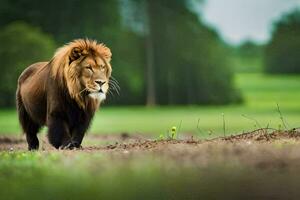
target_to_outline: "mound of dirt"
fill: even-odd
[[[300,138],[300,133],[299,129],[286,130],[284,131],[277,130],[270,128],[261,128],[253,131],[240,134],[236,135],[226,136],[228,137],[216,138],[212,140],[219,140],[219,139],[227,141],[241,141],[248,140],[265,142],[277,140],[288,139],[295,139],[299,140]]]
[[[211,139],[202,140],[196,139],[191,135],[189,139],[177,140],[156,140],[150,139],[142,135],[133,135],[126,133],[122,133],[118,135],[115,134],[111,135],[89,135],[85,138],[85,142],[84,147],[81,151],[112,151],[135,150],[142,150],[161,149],[166,148],[171,145],[174,146],[195,146],[199,147],[203,144],[213,144],[222,143],[223,145],[227,143],[241,143],[245,142],[258,143],[268,143],[276,141],[287,140],[300,141],[300,129],[294,129],[287,131],[280,131],[267,128],[264,129],[258,129],[254,131],[225,137],[219,137]],[[11,150],[27,150],[27,145],[25,139],[21,136],[18,137],[14,136],[0,136],[0,150],[4,151]],[[53,148],[48,144],[47,140],[44,136],[40,138],[42,150],[53,150]]]
[[[5,144],[15,144],[24,143],[25,141],[24,139],[16,137],[10,136],[0,136],[0,145]]]

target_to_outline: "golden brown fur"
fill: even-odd
[[[17,104],[20,122],[25,133],[26,133],[29,149],[38,149],[38,141],[36,137],[37,132],[41,126],[47,125],[49,130],[48,135],[50,143],[57,148],[61,146],[71,148],[80,146],[84,133],[88,127],[96,109],[105,97],[109,87],[108,83],[112,71],[110,63],[112,55],[110,49],[104,45],[88,39],[77,39],[58,49],[51,61],[37,63],[26,68],[19,78],[17,93]]]
[[[58,49],[55,54],[52,63],[52,67],[51,74],[54,78],[58,80],[60,84],[64,85],[64,79],[69,92],[71,97],[75,99],[80,106],[85,107],[85,103],[83,98],[79,93],[81,90],[79,82],[78,84],[77,72],[78,72],[76,68],[72,68],[69,64],[69,55],[72,54],[72,50],[76,49],[83,50],[78,55],[83,57],[89,55],[91,48],[95,52],[94,56],[98,56],[102,59],[105,59],[109,72],[108,77],[110,77],[111,69],[110,63],[112,55],[110,49],[103,44],[99,44],[95,41],[85,40],[76,40]],[[78,60],[74,62],[76,64],[82,60]],[[75,58],[70,58],[73,59]]]

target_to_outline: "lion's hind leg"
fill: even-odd
[[[22,101],[19,91],[17,91],[17,97],[16,102],[19,119],[19,121],[25,134],[26,134],[26,138],[28,145],[28,150],[37,150],[39,147],[39,141],[37,137],[37,134],[41,126],[33,121],[27,112]]]

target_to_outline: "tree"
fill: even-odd
[[[144,104],[145,100],[144,89],[145,84],[144,73],[145,58],[143,48],[144,38],[129,29],[126,29],[121,22],[121,9],[120,0],[90,0],[86,1],[74,0],[54,0],[41,3],[39,0],[2,0],[0,10],[0,28],[16,20],[23,20],[27,23],[41,28],[41,30],[53,36],[59,46],[74,39],[87,37],[104,43],[111,48],[113,54],[112,65],[114,69],[113,76],[118,80],[121,87],[121,94],[116,99],[110,94],[108,104]]]
[[[25,68],[29,65],[35,62],[49,60],[54,52],[55,46],[54,40],[48,35],[42,32],[38,29],[27,24],[22,22],[15,22],[8,25],[0,32],[0,42],[1,46],[0,51],[1,68],[0,79],[2,84],[0,86],[0,106],[11,106],[15,104],[15,93],[17,85],[17,81],[18,77]]]
[[[189,1],[175,0],[169,0],[153,1],[147,0],[152,8],[148,14],[151,21],[151,35],[153,43],[154,53],[153,59],[155,75],[156,99],[158,104],[221,104],[228,103],[239,100],[239,94],[233,89],[232,74],[228,64],[226,51],[221,40],[215,31],[200,21],[199,16],[192,12],[187,5]]]
[[[216,104],[228,103],[236,101],[238,96],[232,84],[232,74],[227,61],[227,53],[223,43],[218,35],[214,30],[203,23],[197,14],[192,10],[193,6],[203,0],[162,0],[158,1],[144,0],[90,0],[85,2],[78,0],[55,0],[41,3],[37,0],[3,0],[0,9],[0,27],[2,28],[13,21],[22,19],[31,25],[40,27],[42,31],[53,35],[59,46],[75,38],[88,37],[105,43],[112,49],[113,57],[112,61],[113,75],[119,82],[121,89],[120,97],[109,99],[109,104],[208,104]]]
[[[267,73],[300,73],[300,55],[299,57],[300,49],[300,10],[295,10],[283,16],[279,21],[274,24],[274,28],[271,40],[267,46],[265,52],[265,69]]]

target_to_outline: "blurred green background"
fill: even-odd
[[[167,132],[170,127],[178,126],[181,132],[196,134],[205,137],[224,134],[223,119],[225,123],[225,133],[232,134],[261,127],[290,128],[300,126],[300,18],[299,3],[295,3],[287,9],[278,11],[277,17],[269,17],[269,28],[264,27],[268,36],[262,38],[253,34],[248,36],[247,28],[255,30],[255,24],[260,27],[260,20],[264,19],[263,15],[249,16],[241,11],[239,24],[234,26],[235,17],[226,22],[226,13],[219,25],[208,17],[214,13],[214,7],[221,8],[223,3],[216,4],[214,0],[162,0],[158,1],[142,0],[90,0],[86,1],[72,0],[55,0],[42,3],[36,0],[2,0],[0,8],[0,57],[1,61],[0,86],[0,134],[20,134],[15,107],[15,94],[17,79],[21,72],[31,63],[51,59],[56,48],[76,38],[92,38],[105,43],[113,51],[113,75],[118,81],[121,88],[120,95],[116,93],[110,96],[97,114],[89,132],[102,134],[119,133],[139,133],[156,135]],[[280,4],[268,5],[268,9],[273,10]],[[229,3],[224,12],[234,10]],[[223,25],[231,26],[229,32],[224,31]],[[236,37],[244,29],[246,36]],[[243,22],[243,19],[250,19],[252,23]],[[280,117],[280,112],[284,119],[284,123]],[[218,9],[216,13],[222,14]]]
[[[49,1],[27,0],[0,0],[0,139],[10,150],[0,152],[0,199],[186,199],[250,199],[298,199],[299,167],[296,154],[298,149],[292,142],[281,141],[273,144],[259,145],[228,143],[218,146],[218,143],[194,147],[199,150],[193,154],[192,149],[166,145],[164,152],[158,149],[140,150],[106,150],[102,145],[106,142],[93,136],[84,141],[83,147],[94,145],[97,150],[60,151],[42,150],[34,152],[20,151],[12,138],[22,137],[15,108],[15,93],[18,75],[31,63],[51,59],[57,48],[74,39],[87,37],[105,43],[112,51],[113,77],[117,79],[121,88],[120,94],[110,95],[97,113],[89,131],[94,134],[143,134],[156,139],[176,125],[180,137],[192,135],[199,139],[239,133],[263,127],[272,127],[278,129],[289,129],[300,126],[300,0],[84,0],[55,0]],[[248,166],[245,161],[257,159],[257,166]]]

